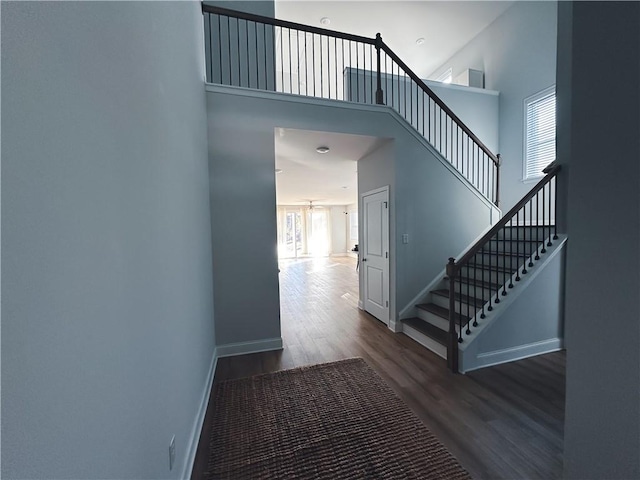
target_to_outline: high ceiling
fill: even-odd
[[[459,1],[355,0],[330,1],[320,0],[275,0],[275,12],[277,18],[373,38],[379,32],[387,45],[419,76],[426,78],[449,58],[497,18],[515,2],[511,1]],[[331,21],[328,25],[321,24],[320,20],[326,17]],[[420,45],[415,44],[420,37],[425,41]]]
[[[374,38],[379,31],[386,44],[422,78],[428,78],[435,70],[511,6],[514,1],[464,1],[348,0],[336,1],[314,0],[275,0],[276,18]],[[283,171],[276,176],[278,205],[308,205],[309,201],[326,205],[345,205],[357,202],[357,160],[379,146],[381,139],[368,137],[286,129],[277,129],[276,134],[276,168]],[[320,145],[330,146],[330,152],[322,156],[314,150]],[[326,17],[331,21],[328,25],[321,24],[320,20]],[[419,46],[416,42],[419,37],[425,40]]]

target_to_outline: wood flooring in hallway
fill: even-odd
[[[215,381],[242,377],[305,365],[332,361],[357,356],[364,358],[386,381],[424,423],[477,479],[553,479],[562,477],[564,408],[565,400],[565,352],[557,352],[460,375],[453,375],[447,370],[445,361],[404,335],[391,332],[383,323],[357,308],[358,284],[355,260],[346,256],[317,259],[287,260],[280,261],[281,316],[284,350],[218,359]],[[211,425],[207,414],[195,462],[192,479],[201,479],[205,468]]]

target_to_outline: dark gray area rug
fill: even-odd
[[[361,358],[355,358],[336,362],[293,369],[215,384],[211,400],[215,407],[206,479],[470,479],[469,475],[454,458],[390,388]]]

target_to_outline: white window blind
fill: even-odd
[[[526,100],[525,117],[525,155],[524,176],[525,180],[539,177],[543,175],[543,169],[556,158],[556,102],[555,87],[552,87]]]

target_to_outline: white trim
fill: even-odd
[[[515,361],[542,354],[558,351],[564,349],[564,343],[562,339],[558,338],[546,340],[495,351],[479,354],[477,355],[475,365],[471,368],[465,370],[461,364],[460,370],[465,373],[482,368]]]
[[[359,299],[358,302],[358,309],[364,311],[364,305],[363,301]]]
[[[304,96],[293,94],[256,90],[243,87],[227,86],[211,84],[205,84],[205,92],[228,94],[270,100],[284,101],[295,103],[373,112],[377,113],[386,112],[401,126],[428,149],[442,165],[458,178],[460,182],[490,208],[499,209],[475,187],[439,152],[403,117],[390,106],[382,105],[363,104],[344,100],[336,100]]]
[[[240,355],[270,351],[275,350],[281,350],[283,347],[282,337],[254,341],[233,343],[217,346],[218,358]]]
[[[190,479],[199,442],[209,401],[218,358],[216,347],[214,350],[208,374],[206,380],[200,403],[192,429],[180,478],[186,480]]]
[[[392,318],[390,318],[388,326],[389,330],[393,331],[395,333],[402,333],[403,331],[403,326],[402,322]]]
[[[386,215],[387,245],[388,255],[386,259],[387,275],[387,287],[384,293],[386,297],[386,302],[384,319],[378,319],[389,327],[391,318],[391,294],[393,287],[391,279],[391,208],[390,185],[384,185],[384,186],[373,189],[359,195],[359,204],[358,214],[360,217],[362,211],[362,219],[364,219],[365,209],[364,198],[381,193],[386,193]],[[365,269],[360,267],[358,274],[359,284],[363,287],[361,291],[366,299],[366,286],[363,282]],[[365,252],[365,234],[359,241],[359,251]],[[361,309],[366,312],[365,303],[363,299]],[[361,228],[359,220],[359,233]],[[377,318],[373,313],[369,312],[375,317]],[[361,223],[364,225],[364,221]]]

